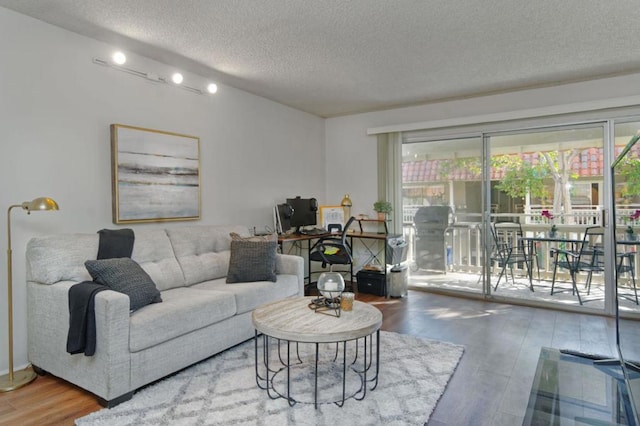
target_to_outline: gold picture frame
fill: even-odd
[[[198,137],[119,124],[111,124],[112,189],[112,208],[113,222],[117,224],[189,220],[199,220],[201,215],[201,198],[199,141]]]

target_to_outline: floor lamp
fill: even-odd
[[[8,327],[9,371],[7,375],[0,376],[0,392],[8,392],[19,388],[29,383],[35,379],[36,375],[33,371],[27,370],[16,372],[13,371],[13,321],[12,280],[12,261],[11,238],[11,221],[10,223],[11,211],[13,208],[20,207],[28,213],[29,215],[31,211],[59,210],[57,203],[53,199],[44,197],[39,197],[30,202],[23,202],[22,204],[12,205],[7,209],[7,279],[8,299],[7,303],[8,307]]]

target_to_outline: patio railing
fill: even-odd
[[[446,272],[458,272],[481,273],[484,261],[483,232],[482,225],[480,221],[481,214],[472,215],[468,214],[463,217],[472,221],[458,222],[446,229],[442,254],[446,259]],[[560,233],[565,236],[576,239],[581,239],[586,226],[596,226],[600,224],[601,210],[589,210],[585,209],[573,211],[571,223],[566,225],[566,217],[561,220],[554,220]],[[539,221],[540,215],[531,213],[511,214],[506,213],[491,215],[495,218],[506,217],[519,218],[525,236],[541,235],[548,232],[551,225],[547,222]],[[403,233],[409,247],[407,258],[415,271],[418,266],[415,258],[416,244],[416,230],[412,217],[420,206],[412,206],[404,209],[403,214],[405,221],[403,225]],[[540,242],[537,248],[538,257],[537,262],[539,266],[541,278],[550,279],[553,268],[553,259],[549,256],[552,245],[557,247],[558,243]],[[624,228],[627,224],[640,225],[638,220],[631,221],[627,218],[636,211],[635,206],[619,206],[616,211],[618,215],[624,217],[627,223],[623,225],[623,220],[619,220],[619,229],[618,238],[625,239]],[[635,277],[640,276],[640,251],[634,257]],[[621,279],[625,282],[630,278],[629,274],[622,274]],[[634,246],[626,250],[637,250]],[[640,230],[636,229],[636,233],[640,234]]]
[[[600,225],[602,218],[602,206],[574,206],[571,213],[563,214],[557,214],[551,221],[542,215],[543,210],[552,211],[552,207],[539,205],[532,205],[525,208],[525,213],[494,213],[493,216],[498,217],[504,216],[513,218],[518,217],[521,224],[547,224],[554,223],[558,225],[564,224],[569,225]],[[616,221],[617,225],[630,225],[640,227],[640,218],[634,219],[630,217],[640,210],[640,204],[626,204],[616,206]],[[415,205],[410,206],[404,206],[402,212],[403,224],[413,224],[415,215],[418,209],[423,206]],[[466,212],[454,212],[454,215],[465,218],[474,215]],[[480,217],[482,215],[478,212],[476,216]]]

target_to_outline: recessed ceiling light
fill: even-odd
[[[171,78],[174,83],[177,84],[181,84],[183,81],[183,77],[181,73],[174,73]]]
[[[211,94],[215,94],[217,92],[218,88],[216,84],[214,83],[209,83],[207,87],[207,91]]]
[[[122,65],[126,62],[126,58],[125,54],[119,51],[116,51],[112,56],[112,61],[118,65]]]

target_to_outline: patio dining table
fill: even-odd
[[[582,243],[584,239],[571,238],[556,236],[553,237],[546,235],[530,236],[526,236],[520,237],[520,241],[525,243],[528,256],[530,256],[535,259],[538,276],[538,281],[540,281],[540,267],[536,243],[538,242],[562,244],[561,243],[570,245],[570,251],[577,251],[578,245]],[[534,271],[529,271],[532,276]]]

